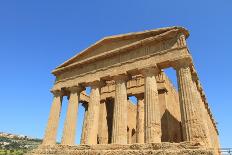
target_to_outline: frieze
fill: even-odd
[[[143,47],[129,51],[110,57],[106,59],[103,59],[97,60],[93,63],[86,64],[85,66],[79,66],[71,70],[65,72],[57,76],[57,81],[63,80],[69,78],[86,73],[92,72],[96,72],[97,70],[115,65],[119,65],[128,61],[132,61],[143,57],[150,56],[153,54],[161,54],[162,51],[173,49],[177,48],[177,44],[175,41],[175,39],[171,39],[164,42],[160,42],[156,44]]]

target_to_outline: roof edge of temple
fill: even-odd
[[[93,44],[89,46],[85,49],[78,53],[74,56],[69,59],[57,67],[53,70],[52,69],[52,74],[54,74],[61,68],[67,65],[68,65],[73,62],[73,61],[84,53],[88,52],[89,51],[97,46],[101,45],[107,41],[114,40],[123,39],[127,39],[131,37],[135,37],[140,35],[144,35],[148,34],[153,33],[156,35],[158,35],[165,32],[172,30],[177,29],[181,32],[179,33],[183,33],[187,39],[189,36],[189,32],[186,28],[179,26],[173,26],[171,27],[166,27],[154,29],[142,31],[137,32],[133,32],[122,34],[113,35],[104,37]]]

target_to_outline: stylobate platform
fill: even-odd
[[[190,143],[186,142],[180,143],[168,143],[164,142],[159,144],[155,143],[147,144],[132,144],[128,145],[110,144],[87,145],[81,145],[69,146],[65,145],[45,146],[40,146],[36,149],[31,151],[26,155],[200,155],[214,155],[215,153],[213,149],[204,148],[204,147],[196,143]]]

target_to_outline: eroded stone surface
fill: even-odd
[[[106,37],[83,51],[56,68],[52,73],[57,77],[52,91],[54,94],[54,100],[52,105],[43,143],[35,152],[40,150],[42,155],[46,150],[51,154],[141,154],[205,154],[209,153],[206,148],[213,148],[216,154],[219,147],[218,132],[215,121],[209,108],[205,93],[201,85],[195,69],[192,58],[186,43],[186,39],[189,35],[188,31],[181,27],[171,27],[147,31]],[[57,129],[63,96],[68,96],[69,102],[63,135],[62,144],[68,144],[71,146],[55,145]],[[92,144],[86,145],[74,146],[77,114],[78,112],[77,106],[79,101],[83,104],[86,109],[82,131],[81,144]],[[176,70],[178,82],[178,92],[174,87],[162,70],[171,67]],[[140,104],[134,105],[127,98],[131,96],[137,96]],[[85,87],[91,87],[92,91],[90,96],[86,95],[83,91]],[[70,88],[81,88],[74,96]],[[181,143],[183,141],[191,141],[191,144]],[[177,142],[178,144],[160,142]]]
[[[203,148],[196,144],[184,143],[151,143],[149,144],[141,144],[121,145],[117,144],[99,145],[90,145],[68,146],[59,145],[53,146],[42,146],[35,150],[34,150],[27,154],[28,155],[60,155],[68,154],[69,155],[123,155],[142,155],[152,155],[150,154],[157,155],[200,155],[198,154],[205,155],[214,155],[214,153],[212,150]]]

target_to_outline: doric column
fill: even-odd
[[[194,89],[194,84],[192,78],[190,67],[191,63],[191,61],[185,60],[180,60],[176,62],[175,63],[174,69],[175,68],[177,72],[179,95],[180,104],[181,116],[183,140],[186,141],[191,141],[198,142],[202,144],[204,137],[205,137],[203,131],[202,132],[202,127],[200,121],[198,120],[203,118],[199,118],[199,105],[197,105],[197,95]]]
[[[80,93],[82,89],[80,86],[77,86],[69,88],[70,94],[69,99],[66,116],[66,120],[65,121],[63,133],[62,140],[61,144],[64,145],[73,145],[75,144],[76,130],[76,126],[78,113],[78,109]]]
[[[156,75],[157,75],[161,72],[160,71],[157,67],[152,67],[154,68],[148,68],[144,69],[141,71],[144,76],[145,83],[144,102],[144,126],[145,130],[144,135],[144,139],[145,143],[161,143],[161,126],[160,109],[158,101],[158,92],[157,88]]]
[[[103,100],[100,105],[99,116],[99,123],[98,132],[99,138],[98,136],[99,140],[99,144],[108,144],[108,132],[107,117],[106,101],[107,100]]]
[[[52,92],[54,96],[54,97],[50,112],[50,113],[45,134],[42,145],[55,145],[56,143],[57,130],[59,122],[61,107],[62,103],[63,95],[61,91],[54,91]]]
[[[115,83],[115,98],[113,114],[113,120],[112,137],[112,143],[123,144],[127,144],[127,98],[126,83],[127,77],[123,75],[119,75],[119,76],[114,77]]]
[[[90,102],[88,106],[88,113],[86,123],[86,136],[85,134],[86,140],[86,144],[97,144],[97,139],[98,127],[99,115],[100,97],[100,92],[101,82],[97,81],[90,84],[91,88],[90,98]]]
[[[81,105],[85,108],[84,117],[84,118],[82,126],[81,143],[80,141],[81,144],[86,144],[86,129],[85,131],[86,127],[86,121],[88,113],[88,103],[84,103]]]
[[[144,143],[144,99],[143,95],[136,96],[137,98],[137,109],[136,124],[136,142],[139,143]]]

